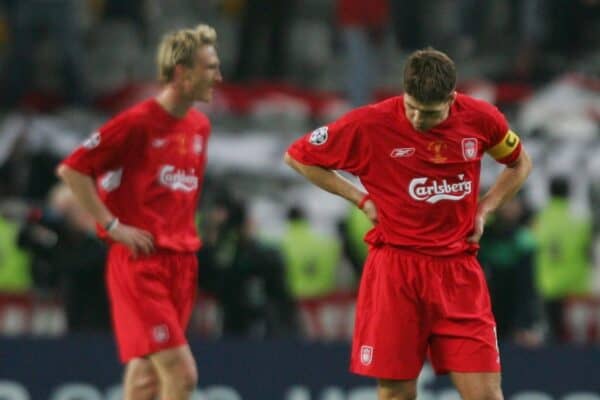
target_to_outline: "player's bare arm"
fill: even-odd
[[[339,196],[358,206],[367,194],[361,190],[348,180],[336,172],[322,167],[302,164],[286,153],[284,157],[284,161],[299,173],[305,177],[314,184],[323,189],[331,193]],[[368,198],[362,206],[362,209],[373,223],[377,223],[377,211],[374,203]]]
[[[92,177],[81,173],[61,163],[57,170],[57,174],[69,187],[77,199],[83,206],[95,219],[100,224],[105,227],[116,219],[101,201],[96,190],[95,183]],[[146,254],[151,253],[154,249],[152,236],[149,232],[120,223],[117,223],[113,228],[108,230],[108,235],[114,241],[122,243],[132,250],[135,256],[139,252]]]
[[[523,148],[520,154],[516,161],[506,166],[487,193],[480,199],[475,219],[474,233],[467,239],[472,242],[478,242],[482,235],[487,215],[493,212],[504,203],[515,195],[525,182],[532,169],[532,163],[530,157]]]

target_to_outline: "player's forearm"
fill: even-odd
[[[89,176],[81,173],[61,163],[57,170],[57,174],[67,186],[69,186],[75,197],[80,203],[95,219],[101,226],[105,226],[115,218],[108,209],[102,202],[99,197],[96,188],[94,180]]]
[[[512,164],[506,167],[498,177],[494,184],[490,189],[483,197],[480,201],[479,208],[486,213],[490,213],[494,211],[501,205],[515,195],[525,182],[532,169],[532,163],[527,153],[523,149],[518,159]]]
[[[300,163],[286,153],[284,161],[299,173],[305,177],[310,181],[319,187],[329,192],[344,198],[354,204],[359,204],[365,193],[362,191],[351,182],[334,171],[316,166],[311,166]]]

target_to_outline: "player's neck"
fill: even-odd
[[[194,102],[184,98],[178,93],[179,92],[168,86],[163,88],[160,93],[156,97],[156,101],[164,108],[166,112],[177,118],[181,118],[185,116],[188,110]]]

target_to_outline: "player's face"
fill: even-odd
[[[454,92],[447,101],[439,103],[424,104],[419,102],[409,95],[405,93],[404,98],[405,115],[416,131],[427,131],[445,120],[448,116],[450,107],[455,98]]]
[[[188,70],[185,88],[186,95],[196,101],[211,102],[213,95],[213,88],[215,84],[222,81],[222,76],[220,70],[220,63],[215,46],[207,45],[198,49],[194,66]]]

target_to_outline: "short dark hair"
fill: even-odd
[[[452,93],[455,89],[456,81],[456,73],[455,64],[449,56],[442,52],[430,47],[413,52],[409,57],[405,65],[404,72],[404,91],[419,102],[426,104],[437,103],[447,101]]]
[[[226,210],[227,214],[227,219],[225,225],[228,228],[239,228],[243,226],[247,219],[247,208],[244,202],[228,190],[222,190],[217,192],[213,200],[213,207],[222,208]]]
[[[565,198],[569,198],[570,190],[569,179],[565,176],[556,176],[551,178],[550,185],[550,189],[549,189],[551,198],[552,197]]]
[[[306,215],[304,211],[301,207],[297,205],[293,205],[288,209],[287,214],[287,219],[290,221],[294,221],[306,219]]]

